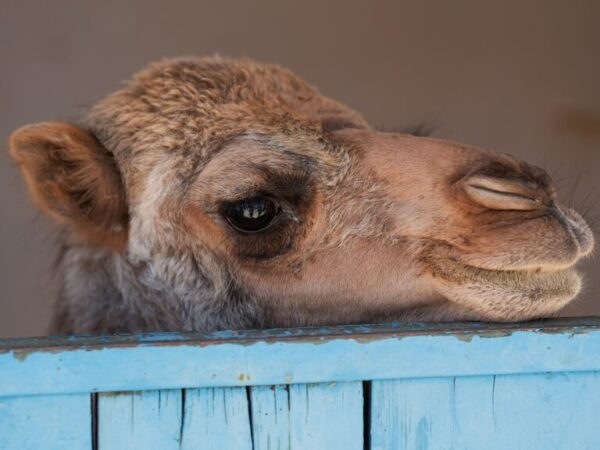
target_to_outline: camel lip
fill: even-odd
[[[426,268],[448,265],[448,266],[461,267],[475,271],[480,271],[484,273],[532,274],[549,273],[556,273],[568,271],[575,269],[580,262],[588,258],[589,254],[579,254],[573,260],[557,262],[529,262],[519,267],[493,267],[492,263],[491,265],[472,263],[469,259],[470,255],[462,252],[460,248],[448,243],[444,243],[447,245],[439,246],[435,246],[423,255],[422,260]]]
[[[475,271],[480,271],[484,273],[532,274],[547,273],[558,273],[573,270],[582,262],[590,258],[590,252],[584,253],[580,252],[560,260],[535,261],[535,258],[530,256],[516,261],[511,261],[511,258],[504,257],[498,258],[492,253],[475,253],[465,250],[454,243],[444,240],[423,239],[423,250],[420,255],[419,260],[422,269],[426,272],[431,269],[434,273],[436,267],[445,266],[463,267]]]
[[[548,271],[514,270],[497,270],[483,269],[466,265],[456,261],[447,259],[436,261],[430,270],[438,293],[449,301],[472,310],[477,317],[484,317],[488,320],[509,321],[548,316],[556,313],[561,310],[577,296],[582,286],[582,280],[578,272],[573,267],[562,270]]]
[[[552,273],[558,273],[573,270],[579,261],[576,261],[572,263],[554,264],[543,263],[537,264],[532,264],[531,266],[518,268],[494,268],[476,265],[467,263],[454,258],[447,258],[458,266],[461,266],[478,271],[494,273],[508,273],[529,274]]]
[[[530,289],[536,285],[550,287],[556,285],[579,285],[581,280],[580,274],[575,267],[576,263],[566,266],[561,266],[541,265],[535,268],[513,269],[493,269],[467,264],[451,257],[441,257],[431,261],[430,269],[434,277],[440,277],[448,282],[464,284],[492,284],[498,287],[505,286],[512,288],[521,286],[526,289]]]

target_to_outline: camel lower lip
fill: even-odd
[[[564,308],[579,292],[581,285],[581,280],[574,268],[552,271],[509,270],[491,270],[468,265],[449,258],[438,257],[428,261],[432,276],[437,283],[438,292],[446,299],[470,311],[479,320],[510,321],[552,316]]]
[[[441,278],[449,283],[463,285],[475,284],[481,286],[489,286],[495,290],[503,290],[517,292],[527,292],[529,297],[562,296],[574,296],[579,289],[581,281],[577,272],[571,268],[562,270],[550,271],[510,270],[492,270],[464,264],[455,260],[446,258],[433,261],[432,273],[437,278]]]

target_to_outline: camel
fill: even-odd
[[[194,58],[159,60],[136,74],[126,86],[98,102],[78,124],[47,122],[20,127],[10,138],[10,151],[20,168],[36,205],[60,224],[62,248],[60,263],[62,287],[55,309],[54,333],[155,331],[160,330],[201,331],[404,321],[515,321],[555,316],[578,294],[582,281],[574,265],[593,250],[594,238],[580,214],[558,203],[551,179],[545,171],[504,154],[434,138],[377,131],[356,111],[322,94],[287,69],[246,59]]]

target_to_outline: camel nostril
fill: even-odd
[[[548,195],[534,183],[518,179],[492,177],[476,174],[463,181],[463,185],[464,191],[471,200],[487,208],[495,210],[515,210],[528,211],[542,209],[546,207],[548,203]]]

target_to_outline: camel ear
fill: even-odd
[[[20,167],[35,203],[44,211],[60,223],[75,231],[92,243],[115,248],[121,248],[125,245],[127,237],[127,206],[125,193],[115,161],[110,153],[88,131],[67,123],[42,123],[25,126],[15,131],[10,138],[10,153]]]

